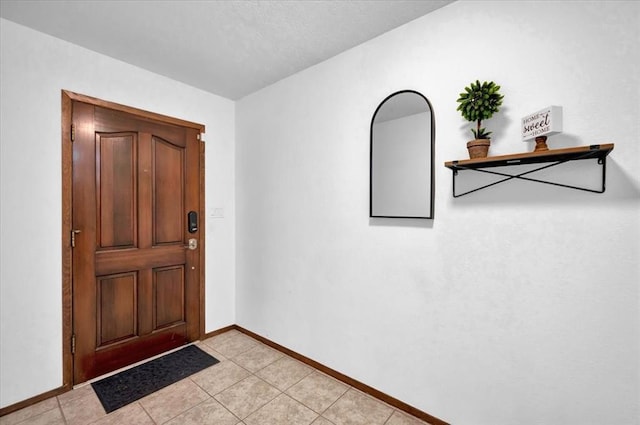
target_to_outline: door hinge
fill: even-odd
[[[82,231],[80,230],[71,230],[71,236],[70,241],[72,249],[73,248],[75,248],[75,244],[76,234],[80,233]]]
[[[75,124],[72,123],[71,126],[71,133],[70,135],[72,143],[75,139]]]
[[[76,344],[76,337],[74,333],[71,337],[71,354],[75,354]]]
[[[201,133],[197,133],[196,137],[198,141],[201,141]]]

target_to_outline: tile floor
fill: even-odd
[[[134,425],[160,424],[175,425],[207,424],[221,425],[424,425],[425,423],[371,397],[237,331],[233,330],[199,342],[198,346],[221,361],[217,364],[107,415],[89,384],[0,418],[0,425],[55,425],[121,424]]]

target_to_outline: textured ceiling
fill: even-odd
[[[0,16],[6,19],[221,96],[235,100],[331,57],[452,2],[452,0],[389,0],[217,1],[132,1],[126,0],[112,1],[1,0]]]

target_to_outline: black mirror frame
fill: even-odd
[[[418,91],[408,89],[395,92],[386,97],[377,107],[372,117],[370,125],[370,154],[369,169],[370,173],[369,186],[369,218],[392,218],[415,219],[434,219],[435,183],[435,118],[432,105],[426,97]],[[403,93],[411,93],[416,94],[423,98],[429,108],[431,121],[430,148],[430,174],[431,178],[430,191],[430,210],[428,216],[401,216],[373,215],[373,126],[377,114],[386,101],[393,97]]]

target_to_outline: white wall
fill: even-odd
[[[225,208],[225,219],[206,219],[207,276],[206,283],[206,330],[211,331],[235,322],[234,171],[234,102],[221,98],[31,30],[6,20],[1,20],[1,156],[1,267],[0,400],[3,407],[58,387],[62,384],[61,297],[61,90],[65,89],[119,103],[204,124],[206,128],[206,209]]]
[[[236,110],[237,323],[453,424],[513,425],[540,424],[639,424],[639,365],[640,151],[638,144],[640,105],[640,2],[505,2],[459,1],[239,101]],[[451,175],[442,162],[467,157],[465,142],[471,138],[470,126],[455,112],[458,93],[473,80],[496,80],[506,98],[501,112],[485,124],[495,133],[491,155],[530,151],[534,144],[520,142],[519,118],[551,104],[564,106],[564,133],[548,140],[552,149],[614,141],[615,149],[609,157],[606,194],[595,194],[516,180],[457,200],[451,197]],[[417,89],[433,103],[436,129],[436,198],[434,222],[368,219],[369,123],[376,106],[389,94],[402,89]],[[583,175],[585,184],[598,185],[599,168],[593,162],[569,164],[555,173]]]

